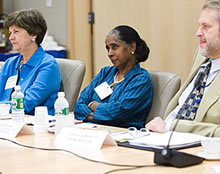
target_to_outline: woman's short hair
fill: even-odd
[[[32,9],[25,9],[19,10],[8,15],[4,23],[4,27],[8,29],[9,29],[10,26],[14,25],[21,28],[25,29],[30,35],[36,35],[36,42],[38,46],[42,43],[40,42],[42,42],[47,30],[47,24],[44,18],[40,12],[36,9],[30,8]]]
[[[107,39],[109,35],[115,34],[116,39],[121,42],[123,42],[128,48],[134,42],[136,43],[136,47],[135,54],[137,63],[138,62],[144,62],[148,58],[150,51],[149,47],[147,45],[144,40],[142,40],[136,30],[129,26],[124,25],[120,25],[111,30],[108,34],[106,38]]]

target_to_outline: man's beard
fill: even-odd
[[[219,38],[217,38],[209,43],[209,45],[208,43],[206,48],[204,48],[200,49],[200,52],[202,56],[209,58],[217,58],[216,56],[220,57],[219,52],[220,54],[220,36],[217,37]]]

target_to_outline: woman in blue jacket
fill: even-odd
[[[26,114],[34,114],[34,108],[37,106],[47,106],[49,115],[54,115],[54,103],[58,92],[60,88],[61,78],[59,68],[54,57],[46,53],[40,45],[44,37],[47,30],[47,25],[45,20],[39,11],[35,9],[30,9],[26,10],[20,10],[10,14],[8,16],[3,25],[9,30],[9,39],[12,45],[14,50],[20,53],[19,55],[9,58],[5,63],[1,70],[0,75],[0,103],[10,103],[12,93],[16,85],[21,85],[21,90],[24,94],[24,109]]]
[[[143,128],[147,116],[150,110],[152,102],[152,90],[153,90],[151,78],[148,72],[140,67],[139,63],[147,60],[150,51],[144,40],[142,40],[137,32],[132,28],[128,26],[118,26],[111,31],[107,36],[105,41],[109,59],[112,61],[113,66],[104,67],[101,70],[87,87],[82,91],[78,100],[75,106],[74,114],[77,119],[86,121],[99,123],[114,126],[125,127],[129,127],[133,126],[137,128]]]

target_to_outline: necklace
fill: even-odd
[[[22,57],[19,63],[19,72],[20,70],[22,65],[24,60],[23,61],[23,57]]]
[[[116,84],[122,82],[124,80],[124,76],[121,80],[117,81],[116,82],[116,77],[118,74],[118,72],[117,72],[114,78],[114,80],[112,84],[110,86],[112,90]]]

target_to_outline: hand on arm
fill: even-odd
[[[93,112],[92,111],[86,119],[86,121],[92,121],[93,116]]]
[[[159,117],[155,117],[155,118],[146,124],[145,127],[150,131],[159,133],[163,133],[165,132],[165,128],[166,124],[165,121],[164,121]]]
[[[88,106],[90,109],[94,112],[99,104],[99,102],[95,101],[93,101],[89,103]]]
[[[86,119],[86,121],[92,121],[93,117],[93,114],[97,107],[99,103],[97,101],[93,101],[89,103],[88,106],[93,112],[90,113]]]

